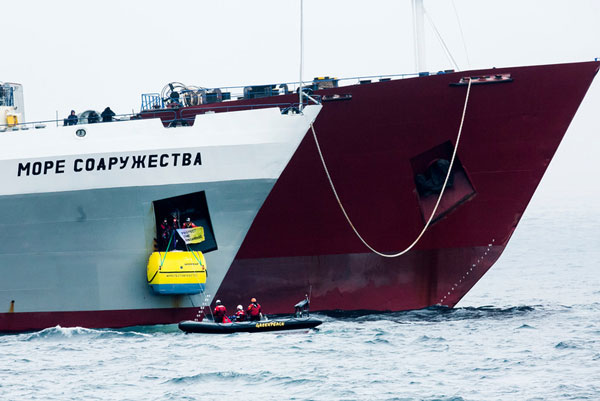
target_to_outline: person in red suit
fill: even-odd
[[[162,222],[160,226],[160,238],[161,250],[168,251],[169,240],[172,233],[171,227],[170,226],[166,217],[165,217]]]
[[[247,319],[247,317],[246,313],[243,308],[242,305],[238,305],[237,307],[237,311],[235,315],[235,321],[240,322],[246,321]]]
[[[192,222],[190,218],[188,217],[184,223],[183,222],[182,228],[193,228],[197,226]]]
[[[217,300],[215,304],[216,304],[213,315],[214,315],[214,321],[217,323],[224,323],[224,320],[227,316],[227,312],[226,307],[222,304],[220,300]]]
[[[249,318],[250,321],[257,321],[261,320],[262,314],[262,309],[260,305],[257,301],[255,297],[251,299],[251,303],[248,307],[247,310],[247,314]]]

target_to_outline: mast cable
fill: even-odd
[[[455,14],[458,24],[464,50],[467,61],[467,68],[470,68],[471,65],[464,35],[461,22],[454,0],[451,0],[451,1]]]
[[[343,206],[332,180],[331,176],[327,167],[315,132],[314,126],[311,122],[311,128],[317,149],[331,188],[341,210],[348,223],[356,235],[367,248],[377,255],[388,258],[394,258],[403,255],[413,248],[425,233],[434,217],[445,190],[449,178],[451,173],[460,141],[469,98],[472,80],[469,78],[462,115],[455,146],[453,152],[449,168],[440,193],[434,208],[425,226],[415,240],[407,248],[400,252],[393,254],[386,254],[378,251],[368,244],[365,239],[361,236],[351,220]]]
[[[450,51],[442,37],[433,21],[428,12],[424,9],[424,13],[432,27],[446,54],[449,59],[449,61],[453,64],[455,69],[460,72],[460,69],[457,64]]]
[[[415,64],[415,70],[418,74],[419,70],[419,64],[418,57],[419,59],[417,39],[418,34],[416,24],[416,14],[417,14],[415,5],[414,0],[412,4],[413,30],[413,37],[414,43],[413,48]]]

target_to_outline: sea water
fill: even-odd
[[[540,204],[530,207],[501,259],[453,310],[442,308],[396,313],[320,315],[325,321],[319,330],[297,334],[184,335],[175,325],[131,328],[119,330],[53,327],[39,332],[0,336],[0,400],[11,400],[400,400],[599,400],[600,393],[600,211],[585,205],[555,202],[550,205]]]

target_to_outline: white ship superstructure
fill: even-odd
[[[235,256],[258,210],[320,110],[320,104],[304,107],[303,113],[282,114],[279,107],[198,115],[190,126],[165,127],[159,119],[122,121],[22,130],[9,129],[0,134],[0,273],[0,331],[34,329],[58,324],[105,327],[174,322],[194,316],[205,295],[215,293]],[[146,281],[146,265],[149,255],[157,248],[159,219],[176,213],[207,225],[207,239],[204,251],[208,274],[205,294],[164,296],[153,294]]]

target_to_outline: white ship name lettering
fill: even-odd
[[[72,166],[72,171],[76,173],[84,172],[114,170],[122,170],[127,168],[137,169],[175,167],[202,166],[201,153],[197,152],[195,156],[191,153],[152,154],[148,155],[137,155],[114,157],[92,157],[84,159],[78,158],[73,161]],[[50,160],[30,162],[19,162],[17,168],[17,176],[33,176],[53,174],[65,174],[66,162],[65,158],[58,160]]]

